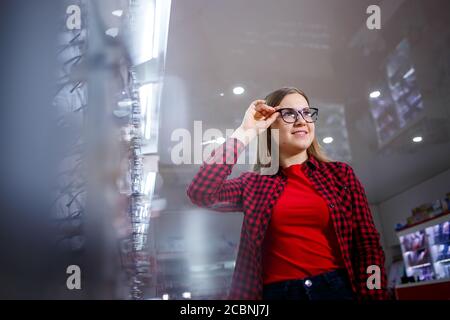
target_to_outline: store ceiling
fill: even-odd
[[[173,165],[169,155],[176,142],[171,141],[171,133],[178,128],[193,129],[193,122],[200,119],[204,130],[214,127],[221,130],[237,128],[250,101],[262,98],[272,90],[285,86],[296,86],[308,94],[313,104],[324,110],[317,124],[319,138],[332,134],[341,137],[329,145],[322,144],[329,153],[336,156],[336,160],[348,162],[356,171],[366,190],[370,203],[375,204],[386,200],[448,169],[450,161],[449,116],[450,53],[449,2],[445,0],[434,1],[431,5],[424,1],[402,1],[345,0],[333,1],[292,0],[274,1],[269,0],[223,1],[199,0],[172,0],[172,7],[166,61],[166,73],[161,109],[160,154],[160,172],[164,182],[157,192],[169,201],[164,214],[183,215],[189,210],[196,210],[186,198],[185,190],[199,165]],[[410,43],[411,57],[424,107],[424,118],[409,123],[397,132],[397,137],[380,146],[368,94],[386,84],[386,65],[399,43],[405,39]],[[371,4],[380,4],[382,8],[382,27],[380,31],[369,31],[365,26],[367,16],[366,9]],[[333,127],[326,119],[332,119],[337,110],[343,110],[342,126]],[[239,237],[240,221],[232,220],[236,227],[227,231],[231,240]],[[179,228],[167,226],[161,233],[176,235],[180,232]],[[239,96],[233,95],[232,88],[238,85],[245,87],[245,93]],[[414,135],[421,135],[424,142],[417,144],[411,141]],[[213,241],[203,245],[206,253],[215,245]],[[241,165],[234,175],[249,168]],[[220,226],[215,225],[212,229],[220,233]]]

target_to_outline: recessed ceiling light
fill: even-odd
[[[188,299],[192,298],[191,297],[191,292],[183,292],[182,294],[183,298]]]
[[[332,141],[333,143],[333,138],[331,137],[325,137],[322,141],[327,144],[331,143]]]
[[[164,300],[168,300],[169,298],[169,294],[163,294],[162,299]]]
[[[380,96],[381,94],[381,92],[377,90],[378,91],[374,91],[370,93],[370,98],[376,98]]]
[[[420,136],[417,136],[412,139],[412,141],[417,143],[422,141],[424,139]]]
[[[245,91],[243,87],[235,87],[234,89],[233,87],[233,92],[235,95],[239,95],[243,93],[245,92],[243,91]]]
[[[219,95],[223,97],[224,95],[224,93],[219,93],[221,94]]]

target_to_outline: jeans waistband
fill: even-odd
[[[281,286],[285,287],[286,286],[296,285],[304,283],[307,280],[311,280],[312,282],[321,281],[331,282],[334,279],[338,277],[345,278],[349,279],[348,278],[348,274],[346,269],[343,268],[339,269],[313,276],[303,278],[299,279],[293,279],[282,281],[275,282],[264,285],[265,288],[269,288]]]

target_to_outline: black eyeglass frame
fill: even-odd
[[[281,108],[275,111],[276,112],[280,112],[284,110],[292,110],[295,112],[296,116],[295,120],[292,122],[286,121],[281,113],[281,118],[282,118],[284,122],[289,123],[289,124],[297,122],[299,118],[298,119],[299,115],[308,123],[313,123],[317,121],[318,119],[318,108],[314,108],[308,107],[303,109],[299,110],[298,110],[294,108]],[[316,119],[314,121],[310,121],[306,120],[304,115],[303,114],[303,110],[305,110],[305,109],[310,110],[312,110],[313,118],[315,115]]]

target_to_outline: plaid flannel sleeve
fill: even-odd
[[[353,211],[353,247],[355,251],[353,255],[353,259],[354,271],[357,284],[358,296],[359,300],[380,300],[388,298],[387,283],[387,279],[384,265],[385,263],[385,258],[383,250],[381,246],[379,234],[374,224],[373,219],[364,188],[351,167],[347,165],[348,171],[349,185],[352,193]],[[374,270],[379,270],[380,282],[381,286],[378,288],[370,288],[369,283],[375,283],[372,276],[377,273]]]
[[[203,163],[187,189],[187,195],[194,204],[217,211],[226,212],[231,212],[242,211],[242,186],[245,173],[236,178],[226,179],[231,173],[233,167],[236,163],[241,152],[245,149],[245,145],[238,138],[228,138],[224,143],[215,149],[207,160]]]

